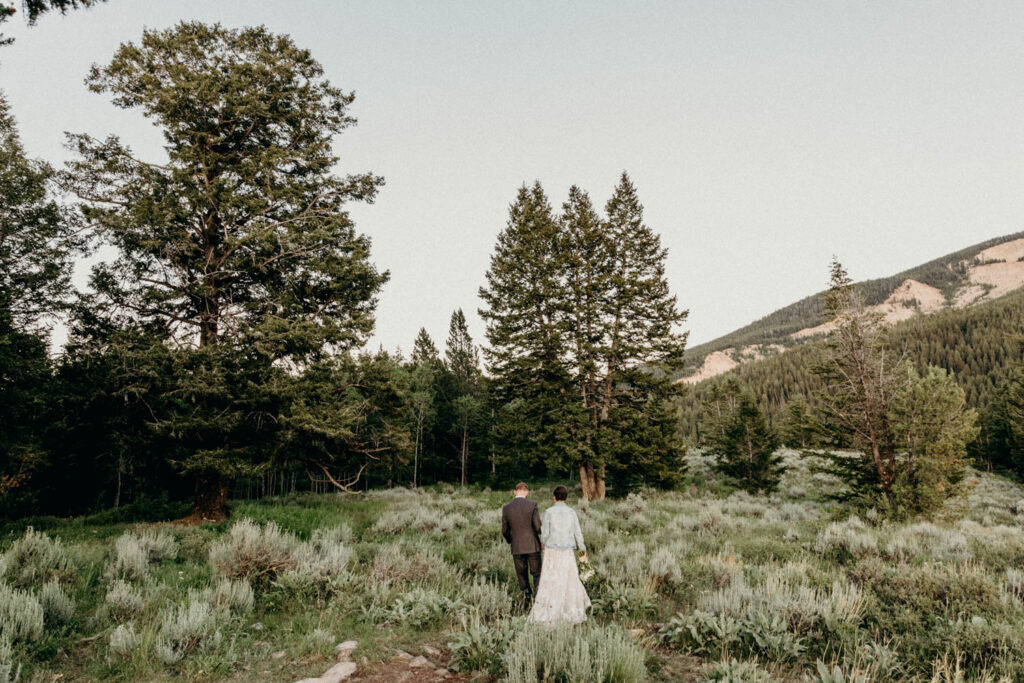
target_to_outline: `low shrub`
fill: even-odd
[[[36,640],[43,634],[44,622],[44,611],[39,599],[28,592],[0,583],[0,639],[12,642],[22,641],[27,642]]]
[[[28,527],[24,535],[15,541],[0,558],[0,577],[16,587],[23,587],[42,584],[53,579],[67,580],[72,577],[76,569],[76,563],[71,553],[59,539],[53,539],[44,533],[35,531],[32,527]]]
[[[854,515],[842,522],[831,523],[819,533],[814,547],[818,552],[835,557],[840,560],[845,560],[851,558],[858,558],[877,553],[878,545],[876,537],[858,517]]]
[[[265,587],[280,574],[295,566],[298,542],[294,536],[281,530],[275,522],[269,522],[262,527],[249,519],[243,519],[232,525],[226,538],[212,544],[209,553],[209,562],[216,571],[227,578],[246,579],[258,587]]]
[[[528,625],[517,633],[510,641],[503,657],[509,683],[538,683],[542,681],[584,681],[596,683],[632,683],[647,680],[648,675],[644,663],[644,653],[641,647],[625,633],[616,628],[589,624],[578,628],[564,627],[549,628]]]
[[[410,582],[439,576],[450,572],[442,557],[433,550],[423,549],[410,550],[396,543],[390,543],[382,546],[373,560],[370,574],[374,579],[385,582],[402,581]]]
[[[14,656],[13,648],[10,640],[0,635],[0,683],[18,683],[21,672],[21,666],[15,661]]]
[[[505,673],[504,656],[514,632],[508,624],[501,624],[491,627],[484,625],[478,621],[468,624],[463,623],[463,628],[455,634],[454,640],[447,644],[453,653],[449,666],[452,670],[463,673],[482,672],[498,677]]]
[[[461,601],[454,601],[436,592],[423,589],[414,589],[395,598],[385,615],[387,622],[393,624],[402,624],[419,629],[429,626],[441,624],[450,618],[458,616],[465,606]]]
[[[132,623],[120,624],[111,634],[108,641],[109,648],[112,654],[118,657],[127,658],[131,656],[139,646],[141,641],[140,637],[136,632]]]
[[[615,583],[606,583],[598,594],[592,598],[592,607],[595,614],[624,619],[634,622],[642,620],[657,612],[656,601],[657,596],[645,586],[628,586]]]
[[[206,588],[200,591],[190,590],[189,595],[189,602],[204,602],[210,604],[216,615],[226,617],[241,616],[252,612],[255,606],[255,595],[251,586],[247,581],[222,578],[214,586]]]
[[[333,529],[315,529],[310,541],[302,544],[295,551],[295,565],[288,571],[297,580],[309,583],[319,583],[347,573],[350,565],[355,558],[355,552],[345,545],[345,538],[351,539],[351,530],[346,527]]]
[[[130,583],[122,579],[115,579],[111,584],[105,596],[105,602],[108,613],[117,621],[121,621],[142,611],[144,604],[141,592]]]
[[[768,672],[761,668],[757,661],[745,661],[730,659],[731,660],[717,662],[706,665],[701,669],[701,681],[720,683],[775,683],[776,679]]]
[[[661,583],[674,584],[678,584],[682,579],[682,571],[676,557],[669,548],[662,547],[657,549],[652,553],[649,564],[650,568],[650,575]]]
[[[177,556],[177,544],[170,534],[163,532],[144,531],[141,535],[128,530],[115,541],[115,558],[110,570],[113,576],[129,580],[141,580],[147,577],[151,565]]]
[[[69,622],[74,615],[75,607],[73,600],[67,595],[59,582],[54,579],[43,585],[39,593],[39,600],[43,609],[45,624],[63,624]]]
[[[504,587],[483,577],[477,577],[460,593],[459,598],[481,621],[488,622],[498,619],[507,613],[512,603],[512,598]]]
[[[217,644],[222,636],[216,629],[216,621],[215,612],[210,603],[200,600],[191,600],[185,604],[179,605],[164,613],[155,650],[159,659],[166,664],[174,664],[189,654],[197,651],[211,644]]]
[[[458,512],[447,514],[422,504],[415,504],[408,507],[389,510],[382,514],[372,527],[373,531],[388,534],[398,534],[410,531],[414,531],[422,533],[445,534],[470,525],[468,519]]]
[[[928,559],[949,561],[969,560],[972,554],[968,540],[965,534],[956,529],[941,527],[928,522],[923,522],[899,529],[893,536],[885,548],[886,555],[899,561],[910,562],[920,559]]]
[[[771,661],[795,661],[806,649],[802,639],[789,630],[789,624],[783,616],[762,610],[754,611],[740,618],[697,610],[687,615],[678,615],[665,624],[659,632],[660,639],[665,644],[707,656],[719,658],[731,655],[764,655]]]

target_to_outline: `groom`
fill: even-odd
[[[542,526],[537,502],[528,500],[529,490],[527,484],[519,482],[514,489],[514,499],[502,507],[502,535],[511,547],[517,578],[527,606],[531,603],[538,586],[541,570],[541,546],[539,538]],[[533,575],[533,587],[531,591],[528,573]]]

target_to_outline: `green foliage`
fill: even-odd
[[[562,362],[565,352],[565,342],[558,330],[561,259],[558,244],[559,228],[542,187],[537,182],[532,188],[522,187],[510,209],[506,228],[500,233],[480,295],[486,307],[479,311],[487,326],[486,335],[490,345],[483,350],[490,372],[494,378],[494,399],[498,408],[495,435],[500,446],[499,457],[502,463],[514,463],[519,467],[538,468],[552,458],[560,458],[570,447],[566,421],[568,414],[563,397],[569,387],[569,375]]]
[[[447,644],[452,653],[451,669],[460,672],[486,672],[493,676],[499,676],[505,672],[504,656],[514,632],[506,623],[491,627],[477,622],[463,624],[463,628],[455,634],[454,640]]]
[[[677,648],[686,648],[695,653],[718,658],[736,654],[765,656],[769,661],[784,662],[798,659],[805,649],[802,638],[792,632],[788,623],[781,615],[758,610],[738,619],[728,615],[709,613],[698,610],[688,615],[677,615],[660,629],[659,636],[662,642]]]
[[[966,470],[967,447],[978,435],[976,412],[965,407],[964,392],[944,370],[931,367],[923,378],[912,368],[907,368],[908,377],[893,397],[890,409],[890,419],[904,463],[893,486],[890,503],[907,511],[911,514],[932,512],[940,509],[948,497],[955,495]]]
[[[1024,364],[1020,360],[1024,345],[1022,341],[1019,351],[1015,354],[1005,380],[997,388],[992,399],[981,411],[980,423],[982,432],[974,445],[973,454],[996,467],[1013,471],[1019,473],[1024,471]]]
[[[385,619],[391,624],[402,624],[418,629],[439,624],[449,619],[455,618],[464,607],[460,602],[449,598],[427,589],[415,589],[396,597],[384,614]]]
[[[779,443],[778,436],[748,391],[742,389],[736,384],[726,385],[727,395],[722,397],[713,415],[714,423],[708,431],[709,451],[716,459],[716,468],[746,490],[752,492],[760,491],[773,492],[777,486],[782,473],[781,456],[775,453]]]
[[[786,405],[783,412],[782,425],[780,431],[780,441],[788,447],[802,449],[811,447],[821,443],[823,425],[814,415],[807,402],[803,397],[798,396]]]
[[[702,668],[702,681],[711,681],[721,683],[772,683],[776,680],[766,671],[760,667],[756,661],[742,661],[734,659],[712,663]]]
[[[24,10],[28,25],[33,26],[42,15],[55,11],[65,14],[70,10],[89,7],[105,0],[22,0],[21,4]],[[16,13],[17,9],[15,5],[0,4],[0,25]],[[0,34],[0,45],[10,45],[14,39]]]

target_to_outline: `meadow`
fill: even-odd
[[[443,485],[414,490],[399,488],[348,495],[310,494],[234,504],[230,521],[199,526],[117,522],[111,514],[67,520],[42,518],[4,524],[0,570],[0,681],[183,680],[291,681],[319,676],[335,664],[338,644],[350,640],[343,653],[357,668],[352,680],[668,681],[995,681],[1024,680],[1024,488],[999,476],[971,471],[968,494],[931,521],[885,522],[869,510],[859,515],[829,498],[841,485],[829,475],[814,472],[812,460],[787,451],[788,470],[777,493],[767,497],[732,491],[716,479],[707,457],[691,452],[687,487],[675,492],[644,491],[588,505],[574,491],[569,502],[578,509],[595,572],[586,584],[595,606],[588,626],[551,632],[529,627],[514,603],[517,590],[508,548],[499,535],[499,510],[509,493]],[[544,509],[550,499],[551,483],[531,493]]]

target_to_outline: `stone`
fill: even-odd
[[[357,668],[355,663],[350,661],[337,663],[317,679],[318,683],[338,683],[347,679],[355,673]]]
[[[413,658],[409,663],[410,668],[414,668],[431,667],[433,666],[429,660],[422,656],[418,656]]]
[[[252,624],[250,628],[254,631],[261,631],[265,629],[264,625],[260,622],[254,622],[256,623]]]
[[[409,653],[402,650],[397,650],[396,653],[397,657],[404,660],[409,660],[413,659],[413,655],[409,654]]]
[[[440,655],[440,651],[436,648],[428,645],[423,647],[423,650],[429,655],[435,656]]]
[[[319,677],[302,679],[295,683],[340,683],[346,680],[356,672],[357,668],[354,662],[347,661],[336,664]]]
[[[358,646],[358,642],[354,640],[350,640],[338,644],[335,648],[335,652],[338,659],[351,659],[353,652]]]
[[[275,652],[270,655],[271,659],[278,660],[283,658],[287,655],[285,650],[281,650],[276,652]]]

